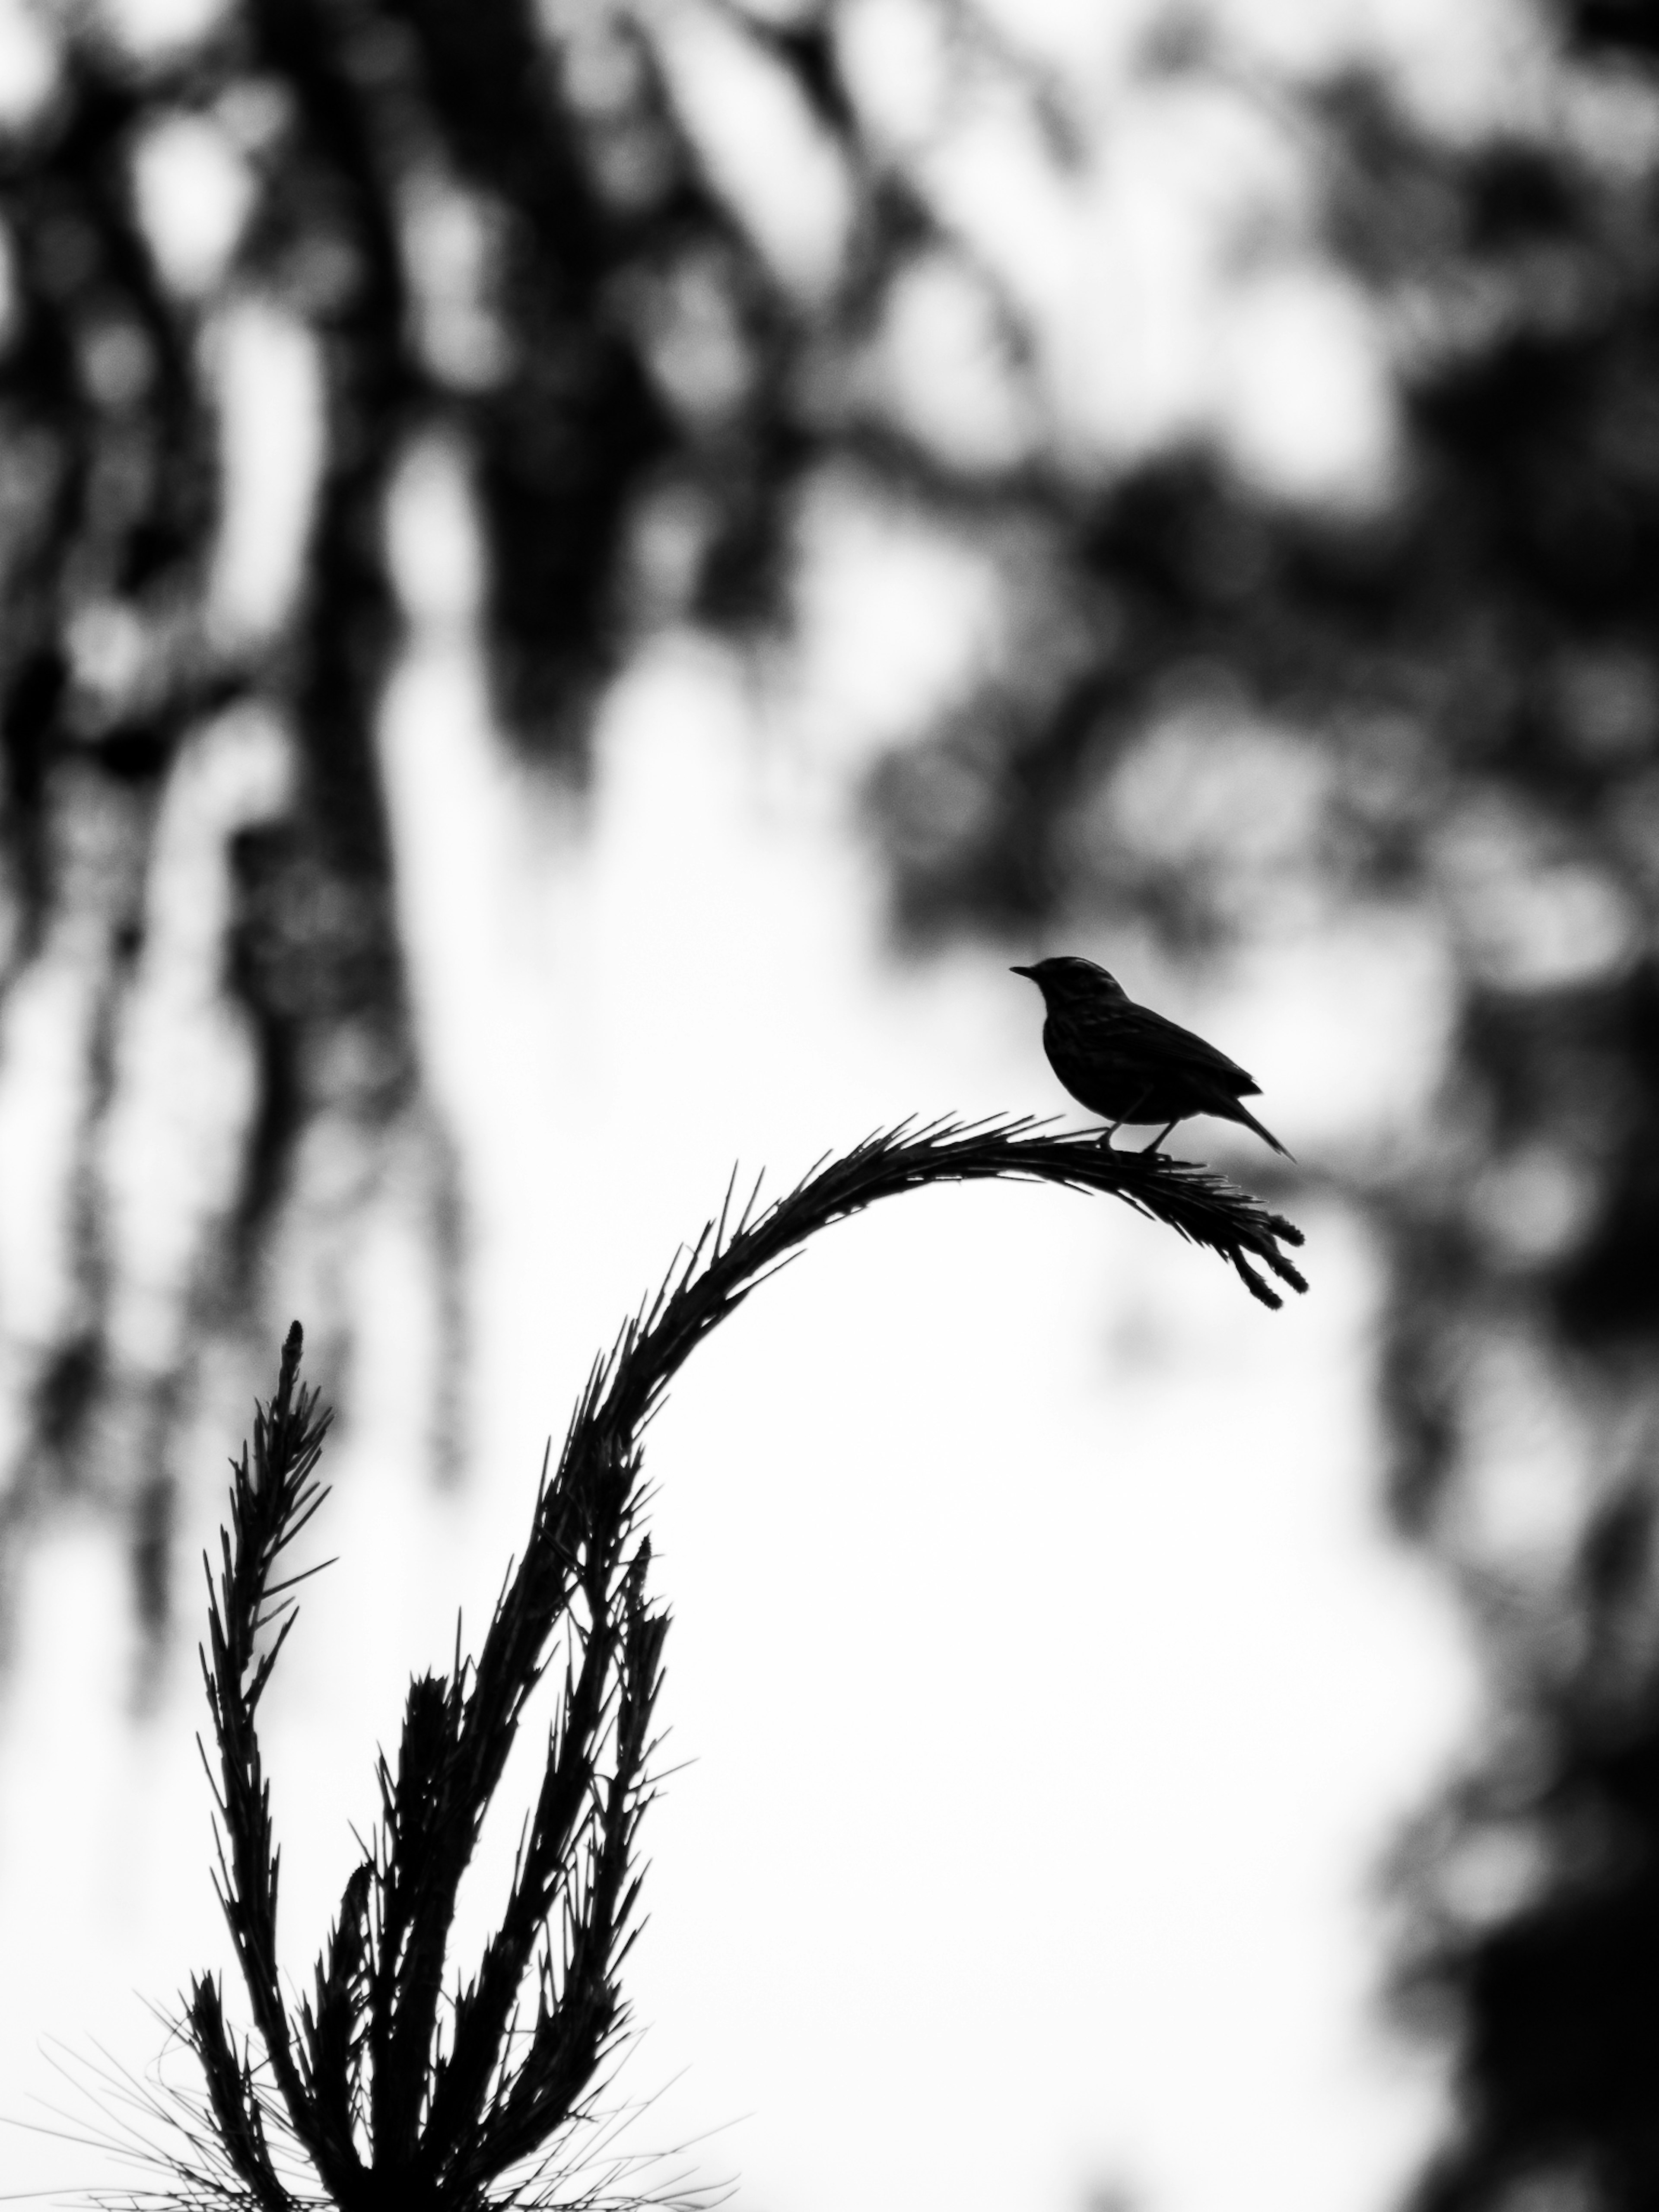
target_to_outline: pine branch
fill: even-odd
[[[219,1755],[219,1894],[256,2024],[292,2127],[330,2189],[349,2187],[360,2169],[349,2137],[341,2142],[296,2063],[292,2031],[277,1978],[277,1915],[280,1855],[276,1847],[256,1723],[257,1708],[298,1611],[293,1583],[272,1584],[276,1562],[316,1514],[327,1493],[313,1476],[331,1415],[318,1413],[316,1393],[296,1388],[303,1335],[296,1322],[284,1343],[276,1393],[268,1407],[256,1410],[252,1465],[246,1446],[234,1468],[230,1528],[221,1533],[222,1567],[216,1591],[208,1564],[210,1650],[200,1657]],[[227,2149],[264,2207],[288,2204],[263,2147],[246,2063],[239,2069],[223,2025],[216,1984],[198,1977],[188,2008],[192,2035],[224,2128]],[[258,1637],[275,1627],[270,1650],[256,1660]]]
[[[758,1187],[734,1221],[727,1203],[589,1375],[556,1469],[544,1462],[524,1559],[508,1573],[475,1664],[456,1650],[453,1669],[410,1684],[396,1774],[380,1759],[381,1826],[349,1881],[295,2037],[276,1984],[277,1861],[255,1725],[257,1705],[295,1616],[294,1583],[271,1583],[276,1561],[323,1500],[313,1475],[327,1421],[296,1381],[301,1333],[289,1331],[276,1395],[239,1466],[204,1667],[220,1755],[221,1897],[284,2118],[342,2212],[477,2212],[490,2203],[526,2205],[525,2168],[586,2109],[594,2079],[625,2018],[619,1982],[638,1898],[637,1840],[646,1806],[667,1616],[648,1602],[649,1543],[639,1534],[642,1428],[693,1348],[816,1232],[885,1198],[942,1181],[1042,1181],[1113,1196],[1230,1261],[1254,1297],[1279,1307],[1267,1275],[1299,1291],[1306,1285],[1283,1251],[1301,1232],[1206,1169],[1163,1156],[1115,1152],[1092,1132],[1057,1133],[1019,1120],[895,1128],[818,1165],[793,1191],[757,1212]],[[570,1639],[557,1717],[502,1917],[471,1981],[456,1990],[446,2048],[439,2012],[458,1889],[529,1698],[561,1634]],[[229,2039],[214,1983],[198,1979],[189,2018],[224,2154],[261,2212],[287,2212],[295,2201],[275,2178],[262,2130],[262,2086]],[[539,1984],[535,2028],[515,2038],[515,2008],[532,1970]],[[256,1633],[274,1626],[276,1641],[255,1664]],[[556,1966],[549,1929],[563,1927]]]

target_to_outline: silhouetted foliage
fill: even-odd
[[[477,1658],[462,1656],[459,1620],[453,1670],[410,1683],[396,1771],[379,1761],[381,1825],[344,1885],[337,1917],[295,2021],[283,1993],[278,1954],[279,1856],[258,1739],[258,1709],[299,1607],[293,1589],[318,1567],[275,1580],[279,1563],[325,1500],[315,1474],[330,1419],[298,1379],[303,1335],[295,1322],[284,1344],[277,1388],[234,1471],[216,1583],[209,1564],[209,1644],[201,1659],[218,1753],[219,1893],[262,2049],[238,2051],[215,1978],[195,1977],[184,2029],[205,2074],[211,2118],[186,2124],[176,2173],[192,2203],[235,2203],[287,2212],[301,2202],[288,2154],[299,2152],[340,2212],[468,2212],[563,2201],[541,2190],[556,2142],[590,2104],[593,2081],[624,2020],[619,1978],[642,1879],[636,1843],[652,1790],[647,1769],[668,1616],[647,1601],[650,1540],[640,1533],[643,1430],[689,1353],[813,1235],[887,1197],[945,1182],[1023,1179],[1109,1194],[1229,1261],[1258,1303],[1280,1305],[1259,1269],[1299,1292],[1307,1287],[1282,1248],[1301,1245],[1300,1231],[1205,1170],[1020,1121],[878,1132],[758,1212],[758,1187],[735,1217],[727,1201],[588,1377],[556,1469],[544,1466],[523,1558],[509,1569]],[[520,1843],[508,1899],[474,1975],[442,2006],[458,1894],[530,1698],[562,1644],[563,1678],[537,1802]],[[517,2030],[520,1991],[535,1981],[535,2028]]]
[[[313,1393],[296,1387],[302,1335],[290,1328],[276,1392],[235,1474],[203,1666],[220,1756],[221,1895],[263,2051],[258,2069],[236,2047],[214,1978],[195,1978],[186,2027],[205,2075],[214,2127],[196,2140],[179,2176],[198,2202],[251,2202],[274,2212],[298,2204],[289,2155],[297,2148],[341,2212],[388,2207],[480,2207],[505,2172],[525,2169],[580,2112],[620,2021],[619,1972],[641,1880],[634,1845],[650,1790],[646,1771],[667,1618],[647,1605],[649,1540],[635,1537],[637,1455],[606,1427],[601,1411],[614,1368],[597,1368],[556,1476],[543,1475],[525,1560],[509,1575],[477,1661],[457,1651],[453,1672],[411,1683],[396,1772],[380,1761],[382,1827],[351,1876],[296,2025],[282,1990],[277,1951],[278,1859],[258,1735],[257,1708],[297,1611],[294,1583],[271,1579],[279,1560],[325,1500],[314,1473],[328,1424]],[[441,2039],[438,2022],[457,1891],[528,1700],[561,1635],[568,1640],[564,1686],[533,1818],[526,1826],[504,1913],[471,1981],[457,1990]],[[528,1978],[538,1987],[536,2027],[515,2033],[520,1990]],[[493,2201],[525,2203],[522,2187]]]

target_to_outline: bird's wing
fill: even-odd
[[[1260,1086],[1248,1073],[1206,1041],[1151,1009],[1130,1002],[1113,1011],[1109,1031],[1103,1026],[1102,1042],[1107,1048],[1122,1052],[1146,1051],[1194,1073],[1223,1079],[1226,1088],[1247,1095],[1259,1095]]]

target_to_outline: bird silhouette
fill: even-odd
[[[1249,1073],[1200,1037],[1130,999],[1112,974],[1085,958],[1060,955],[1011,970],[1034,981],[1042,993],[1047,1012],[1042,1037],[1047,1055],[1060,1082],[1078,1102],[1110,1122],[1105,1143],[1123,1123],[1164,1123],[1146,1152],[1156,1152],[1177,1122],[1200,1114],[1223,1118],[1249,1127],[1284,1158],[1294,1157],[1241,1103],[1242,1097],[1260,1095],[1260,1086]]]

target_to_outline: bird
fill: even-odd
[[[1032,980],[1042,993],[1046,1013],[1042,1041],[1059,1081],[1079,1103],[1110,1122],[1102,1141],[1108,1146],[1121,1124],[1160,1121],[1164,1125],[1144,1152],[1155,1153],[1177,1122],[1199,1114],[1224,1118],[1249,1127],[1286,1159],[1294,1157],[1240,1101],[1261,1092],[1252,1076],[1206,1041],[1130,998],[1114,975],[1091,960],[1059,955],[1010,971]]]

